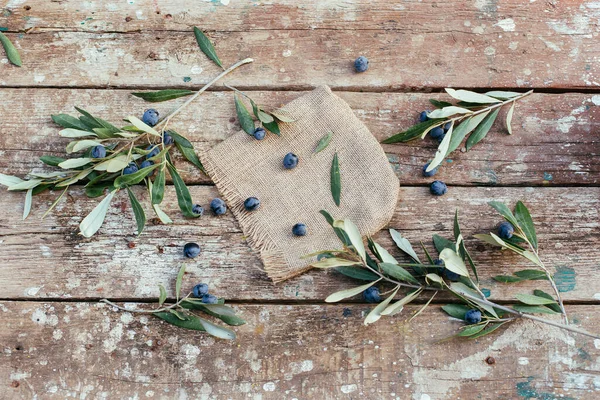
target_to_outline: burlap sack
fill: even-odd
[[[242,130],[203,154],[202,161],[207,171],[240,224],[251,247],[260,254],[266,272],[276,283],[307,271],[316,258],[304,259],[300,257],[320,250],[341,248],[341,244],[333,231],[319,211],[325,209],[336,219],[351,219],[363,235],[371,235],[385,226],[392,217],[398,197],[399,181],[392,170],[385,154],[378,142],[345,102],[331,92],[328,87],[322,86],[288,104],[279,111],[293,118],[296,122],[280,124],[281,137],[269,133],[264,140],[258,141]],[[340,207],[335,205],[330,188],[330,170],[334,153],[338,153],[342,189]],[[289,151],[299,156],[299,164],[295,169],[285,170],[281,160]],[[334,133],[329,146],[318,154],[313,152],[320,139],[330,131]],[[261,201],[260,208],[253,212],[245,211],[243,201],[252,195]],[[306,224],[309,231],[305,237],[292,236],[292,226],[300,222]]]

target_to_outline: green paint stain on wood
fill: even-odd
[[[564,397],[547,392],[540,392],[531,384],[535,377],[531,376],[528,377],[526,382],[520,382],[516,384],[517,392],[518,396],[524,399],[547,400],[556,400],[560,399],[565,400],[575,400],[571,397]]]
[[[574,290],[576,285],[576,274],[573,268],[564,266],[566,267],[558,267],[557,271],[554,275],[554,279],[558,288],[559,292],[568,292]]]

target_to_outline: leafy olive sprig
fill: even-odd
[[[183,328],[199,331],[204,331],[213,336],[223,339],[232,340],[236,338],[235,331],[213,323],[193,312],[194,311],[199,311],[219,319],[228,325],[233,326],[239,326],[246,323],[243,319],[237,316],[235,310],[228,306],[224,305],[224,299],[220,298],[213,298],[213,303],[208,303],[199,298],[198,293],[195,293],[196,289],[183,297],[181,290],[183,278],[185,271],[185,266],[182,266],[178,273],[176,281],[176,299],[174,303],[170,304],[166,303],[167,297],[167,293],[163,285],[159,285],[159,289],[158,308],[151,310],[146,310],[134,309],[120,306],[106,299],[99,300],[102,302],[110,305],[121,311],[142,314],[151,314],[165,321],[170,324]]]
[[[510,307],[491,302],[480,287],[476,266],[466,247],[456,212],[454,220],[454,242],[437,235],[433,235],[433,242],[440,259],[434,260],[422,242],[421,245],[428,261],[422,263],[409,241],[393,229],[389,229],[391,236],[398,248],[412,259],[410,263],[399,262],[390,253],[371,238],[367,238],[368,253],[357,227],[349,220],[336,220],[325,210],[320,211],[343,244],[343,249],[319,251],[306,257],[319,256],[313,267],[334,270],[349,277],[369,283],[330,294],[325,302],[337,302],[362,293],[366,301],[379,303],[365,318],[364,325],[374,323],[384,316],[390,316],[400,313],[404,307],[422,294],[430,293],[429,300],[411,319],[419,315],[431,302],[437,293],[443,291],[448,292],[457,298],[459,302],[445,305],[441,308],[450,316],[468,322],[456,336],[474,338],[489,334],[506,324],[522,318],[533,320],[591,337],[600,338],[599,336],[567,324],[565,310],[551,275],[539,258],[533,222],[527,209],[522,202],[518,202],[514,215],[504,203],[492,202],[489,204],[500,212],[515,228],[515,236],[509,240],[500,239],[497,235],[475,235],[478,239],[498,245],[520,254],[533,262],[540,268],[520,271],[515,274],[519,281],[548,279],[556,294],[556,299],[549,294],[539,289],[532,294],[519,294],[515,296],[518,303]],[[540,314],[564,314],[565,324],[533,315]],[[380,302],[379,289],[375,284],[385,284],[390,287],[385,293],[390,295]],[[405,296],[394,302],[401,289],[409,289]],[[528,243],[533,250],[522,249],[523,242]],[[496,280],[503,281],[498,276]]]
[[[93,198],[102,196],[108,188],[109,194],[80,222],[80,231],[83,236],[90,237],[96,233],[103,223],[112,199],[121,190],[126,189],[136,221],[138,234],[142,233],[147,220],[143,207],[129,187],[140,184],[146,184],[153,210],[162,223],[169,224],[173,220],[159,207],[163,200],[167,171],[171,177],[176,191],[179,206],[184,216],[192,218],[199,217],[194,211],[194,205],[189,191],[171,159],[171,152],[176,147],[188,162],[205,171],[189,140],[168,127],[170,120],[213,84],[240,66],[252,62],[252,58],[246,58],[226,69],[196,92],[187,90],[171,89],[154,92],[136,92],[131,94],[150,102],[159,102],[192,95],[187,101],[161,120],[148,124],[134,116],[127,116],[128,125],[119,127],[80,108],[74,107],[82,115],[75,117],[65,114],[52,115],[52,120],[64,129],[59,132],[60,136],[73,139],[66,147],[66,153],[72,157],[43,156],[39,159],[47,165],[60,168],[60,171],[45,173],[30,172],[24,180],[18,177],[0,174],[0,185],[7,186],[9,191],[26,191],[23,220],[30,214],[33,196],[47,190],[63,190],[44,216],[48,214],[60,201],[70,186],[83,184],[86,196]],[[198,28],[194,27],[194,33],[200,48],[210,59],[223,68],[211,42]],[[146,159],[139,167],[135,161]]]
[[[497,118],[500,108],[506,105],[511,105],[506,115],[506,128],[509,134],[512,134],[511,124],[516,101],[521,99],[531,94],[533,90],[523,93],[504,91],[491,91],[483,94],[465,90],[458,90],[446,88],[446,92],[452,97],[458,101],[456,105],[448,102],[430,99],[431,104],[439,109],[429,112],[425,112],[419,123],[402,132],[382,141],[383,144],[388,144],[411,141],[419,137],[423,140],[427,134],[434,129],[444,127],[446,132],[438,147],[433,159],[426,168],[425,172],[430,172],[440,165],[449,154],[458,148],[464,139],[468,136],[465,146],[468,151],[486,136]]]

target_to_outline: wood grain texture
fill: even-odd
[[[169,187],[162,208],[173,217],[175,224],[169,226],[149,224],[141,238],[135,236],[135,222],[125,193],[119,194],[111,205],[104,225],[95,238],[85,239],[78,235],[78,224],[100,199],[87,199],[76,189],[44,221],[39,219],[57,195],[44,194],[34,199],[31,217],[22,223],[23,193],[0,192],[4,215],[0,223],[0,257],[3,261],[0,279],[6,298],[156,298],[160,282],[171,291],[180,264],[187,264],[185,291],[198,282],[207,282],[219,293],[230,299],[249,300],[321,301],[335,291],[359,284],[334,272],[314,271],[274,286],[262,271],[260,259],[249,248],[237,223],[230,212],[221,217],[208,215],[196,220],[183,219],[177,207],[174,191]],[[559,271],[558,278],[565,299],[597,302],[600,298],[600,282],[597,272],[600,261],[597,250],[600,239],[600,188],[474,188],[452,187],[444,197],[431,197],[427,188],[406,187],[401,189],[400,199],[390,226],[398,230],[414,244],[418,254],[423,254],[418,244],[422,239],[432,252],[431,236],[436,233],[451,239],[454,210],[459,208],[465,240],[478,264],[483,287],[490,289],[494,299],[511,300],[515,294],[546,286],[540,281],[515,285],[496,284],[490,277],[532,267],[526,260],[475,241],[471,235],[492,231],[501,220],[487,204],[491,199],[512,203],[519,199],[525,200],[536,222],[542,257],[550,269]],[[192,199],[205,206],[218,194],[214,186],[191,187]],[[199,242],[203,250],[200,257],[190,261],[183,257],[182,248],[187,241]],[[402,260],[387,232],[381,230],[374,239]],[[147,197],[141,193],[142,204],[149,211]]]
[[[479,184],[492,185],[564,185],[600,183],[600,99],[599,95],[567,93],[569,94],[534,94],[517,103],[513,121],[514,135],[506,135],[503,110],[490,134],[469,152],[455,151],[436,177],[450,184],[465,185]],[[5,107],[0,117],[0,169],[1,173],[22,175],[34,168],[38,170],[43,164],[37,159],[44,154],[64,155],[64,147],[69,141],[58,136],[59,127],[50,120],[50,114],[64,113],[76,114],[74,106],[82,107],[99,116],[118,124],[121,118],[130,115],[141,115],[145,108],[154,107],[164,116],[186,99],[180,99],[163,103],[147,103],[130,95],[128,90],[112,90],[1,89],[0,95],[10,107]],[[431,108],[428,98],[449,99],[446,94],[361,93],[335,92],[345,100],[378,140],[382,140],[411,126],[420,110]],[[212,146],[240,130],[236,120],[232,94],[228,92],[210,92],[204,94],[172,121],[171,126],[186,136],[200,149]],[[403,144],[385,145],[384,150],[403,185],[428,184],[432,179],[422,177],[422,166],[433,157],[438,142],[428,139]],[[278,107],[300,96],[303,92],[258,92],[249,92],[252,98],[269,109]],[[181,164],[183,178],[189,183],[208,183],[208,178],[190,165]]]
[[[216,340],[204,334],[178,329],[150,317],[115,312],[105,305],[84,303],[3,302],[0,306],[3,321],[0,334],[3,350],[0,366],[0,387],[5,398],[18,399],[110,398],[119,399],[132,397],[147,398],[240,399],[244,398],[277,399],[425,399],[472,398],[475,392],[482,399],[597,399],[600,375],[597,345],[592,340],[528,322],[518,322],[495,334],[473,341],[462,340],[440,341],[456,332],[462,323],[450,319],[434,305],[410,323],[405,322],[417,308],[410,306],[400,315],[381,320],[378,325],[365,327],[362,323],[367,305],[314,306],[246,305],[236,307],[249,324],[236,328],[238,339],[235,343]],[[577,306],[574,311],[584,329],[600,331],[600,317],[597,307]],[[489,356],[495,360],[491,365],[485,361]]]
[[[336,89],[366,89],[370,91],[386,91],[410,88],[471,87],[508,87],[565,89],[598,87],[598,48],[596,44],[598,9],[583,6],[573,17],[544,19],[545,14],[540,14],[540,31],[526,22],[497,16],[494,23],[459,17],[453,20],[456,28],[443,24],[433,31],[421,26],[401,31],[382,29],[354,30],[323,29],[315,30],[286,30],[272,29],[226,32],[220,31],[210,35],[225,66],[247,57],[255,58],[255,62],[229,77],[228,83],[242,87],[273,89],[283,88],[296,89],[326,84]],[[167,87],[191,88],[206,83],[221,71],[200,52],[191,31],[89,32],[35,30],[29,34],[8,34],[23,56],[23,68],[3,68],[0,86],[15,87],[33,86],[162,88]],[[370,59],[369,72],[358,74],[353,71],[353,61],[361,54]],[[192,22],[201,25],[203,20],[196,19]]]

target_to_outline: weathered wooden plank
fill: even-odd
[[[174,217],[175,224],[168,226],[150,224],[140,238],[135,237],[135,225],[126,194],[119,194],[110,209],[105,224],[95,237],[87,240],[77,234],[79,222],[100,200],[85,198],[80,191],[75,191],[44,220],[38,220],[57,195],[46,194],[34,199],[32,214],[25,222],[21,221],[23,193],[0,192],[4,215],[0,222],[0,258],[3,266],[0,270],[0,283],[6,298],[156,298],[158,283],[172,289],[179,265],[186,263],[188,275],[183,289],[187,290],[200,281],[206,281],[226,298],[241,300],[255,299],[274,300],[322,300],[331,293],[358,284],[333,272],[314,271],[276,286],[261,271],[261,262],[248,246],[233,216],[229,213],[221,217],[207,215],[198,220],[184,220],[178,210],[173,190],[168,190],[163,209]],[[526,260],[475,241],[471,235],[492,231],[501,218],[486,204],[490,199],[514,203],[518,199],[523,199],[529,207],[537,226],[542,258],[548,267],[559,272],[557,279],[566,300],[600,301],[600,281],[597,272],[599,261],[597,249],[600,238],[599,219],[600,188],[474,188],[452,187],[444,197],[432,197],[425,187],[407,187],[401,189],[401,198],[390,226],[398,230],[414,244],[419,255],[418,241],[423,240],[432,252],[431,236],[436,233],[451,238],[453,217],[456,207],[460,210],[463,232],[473,256],[478,263],[483,287],[491,290],[492,298],[510,300],[515,294],[546,287],[545,282],[522,283],[515,285],[496,284],[490,277],[532,267]],[[191,188],[193,199],[205,206],[218,195],[214,187],[197,186]],[[182,254],[182,246],[189,241],[197,241],[203,249],[202,255],[194,260],[185,260]],[[394,246],[387,232],[382,231],[374,238],[400,259],[404,259]],[[150,209],[145,195],[141,195],[145,209]]]
[[[453,18],[450,26],[440,23],[440,31],[431,31],[421,27],[406,31],[374,30],[286,30],[270,29],[241,32],[217,32],[211,35],[218,45],[218,53],[226,66],[243,58],[253,57],[256,61],[228,78],[229,84],[257,88],[305,88],[323,84],[339,89],[365,89],[376,91],[415,88],[465,87],[582,88],[598,87],[598,47],[594,36],[597,32],[596,18],[597,9],[584,8],[585,12],[570,19],[542,20],[543,31],[536,31],[527,20],[518,23],[525,31],[514,31],[512,18],[498,19],[497,25]],[[37,86],[154,88],[159,87],[196,87],[211,80],[221,70],[199,51],[192,32],[161,31],[133,33],[47,32],[34,32],[30,34],[8,34],[23,56],[23,68],[3,68],[0,86],[18,87]],[[353,61],[360,54],[368,56],[370,63],[369,71],[361,74],[353,72]]]
[[[596,184],[600,181],[600,96],[570,93],[557,95],[547,94],[534,94],[517,104],[513,122],[514,135],[506,135],[502,112],[496,126],[484,141],[467,153],[455,152],[436,177],[452,184],[534,185]],[[180,99],[165,103],[146,103],[122,90],[108,90],[2,89],[0,95],[10,107],[4,107],[0,119],[0,171],[9,174],[21,174],[42,166],[38,156],[50,153],[60,155],[69,139],[58,138],[59,127],[50,120],[50,114],[65,113],[75,114],[74,106],[83,107],[103,118],[118,123],[123,116],[142,114],[145,108],[156,107],[163,116],[185,100]],[[336,92],[345,100],[380,141],[412,125],[418,112],[429,107],[428,98],[445,99],[445,95],[438,94],[368,93]],[[211,92],[205,94],[172,121],[171,126],[187,136],[201,149],[216,144],[239,130],[231,92]],[[384,148],[402,184],[426,184],[432,179],[422,177],[421,168],[434,155],[437,144],[431,140],[418,140],[407,144],[385,145]],[[248,92],[257,101],[268,107],[277,107],[299,96],[302,92],[260,92]],[[209,179],[190,166],[182,164],[184,179],[189,183],[206,183]]]
[[[552,28],[563,34],[591,34],[594,28],[595,4],[583,1],[550,4],[541,2],[525,3],[514,0],[497,3],[490,1],[475,2],[459,1],[448,3],[405,1],[400,4],[382,0],[366,1],[330,0],[326,2],[308,2],[300,4],[293,0],[266,2],[216,1],[194,4],[193,8],[184,0],[139,0],[134,2],[100,3],[45,2],[41,0],[7,2],[3,9],[7,27],[12,30],[20,30],[32,28],[89,31],[133,32],[138,31],[189,30],[196,24],[207,30],[240,31],[271,29],[294,30],[311,30],[328,29],[361,30],[384,29],[410,32],[421,29],[435,32],[460,31],[480,33],[489,32],[544,32]],[[451,27],[446,17],[450,14],[456,16]]]
[[[0,385],[6,398],[21,399],[108,398],[113,399],[138,398],[311,399],[432,399],[463,398],[502,399],[532,398],[597,399],[600,377],[597,343],[585,337],[568,335],[559,330],[528,322],[519,322],[496,334],[473,341],[462,340],[440,341],[455,332],[462,325],[432,306],[410,323],[404,322],[417,308],[408,306],[403,314],[381,321],[378,326],[364,326],[362,322],[367,305],[327,306],[246,305],[237,307],[249,324],[237,328],[237,342],[218,341],[203,334],[172,327],[151,317],[113,312],[108,306],[88,303],[5,302],[0,307],[3,322],[0,328],[0,341],[3,345],[0,367]],[[597,332],[600,328],[600,314],[595,306],[578,306],[573,309],[584,328]]]

